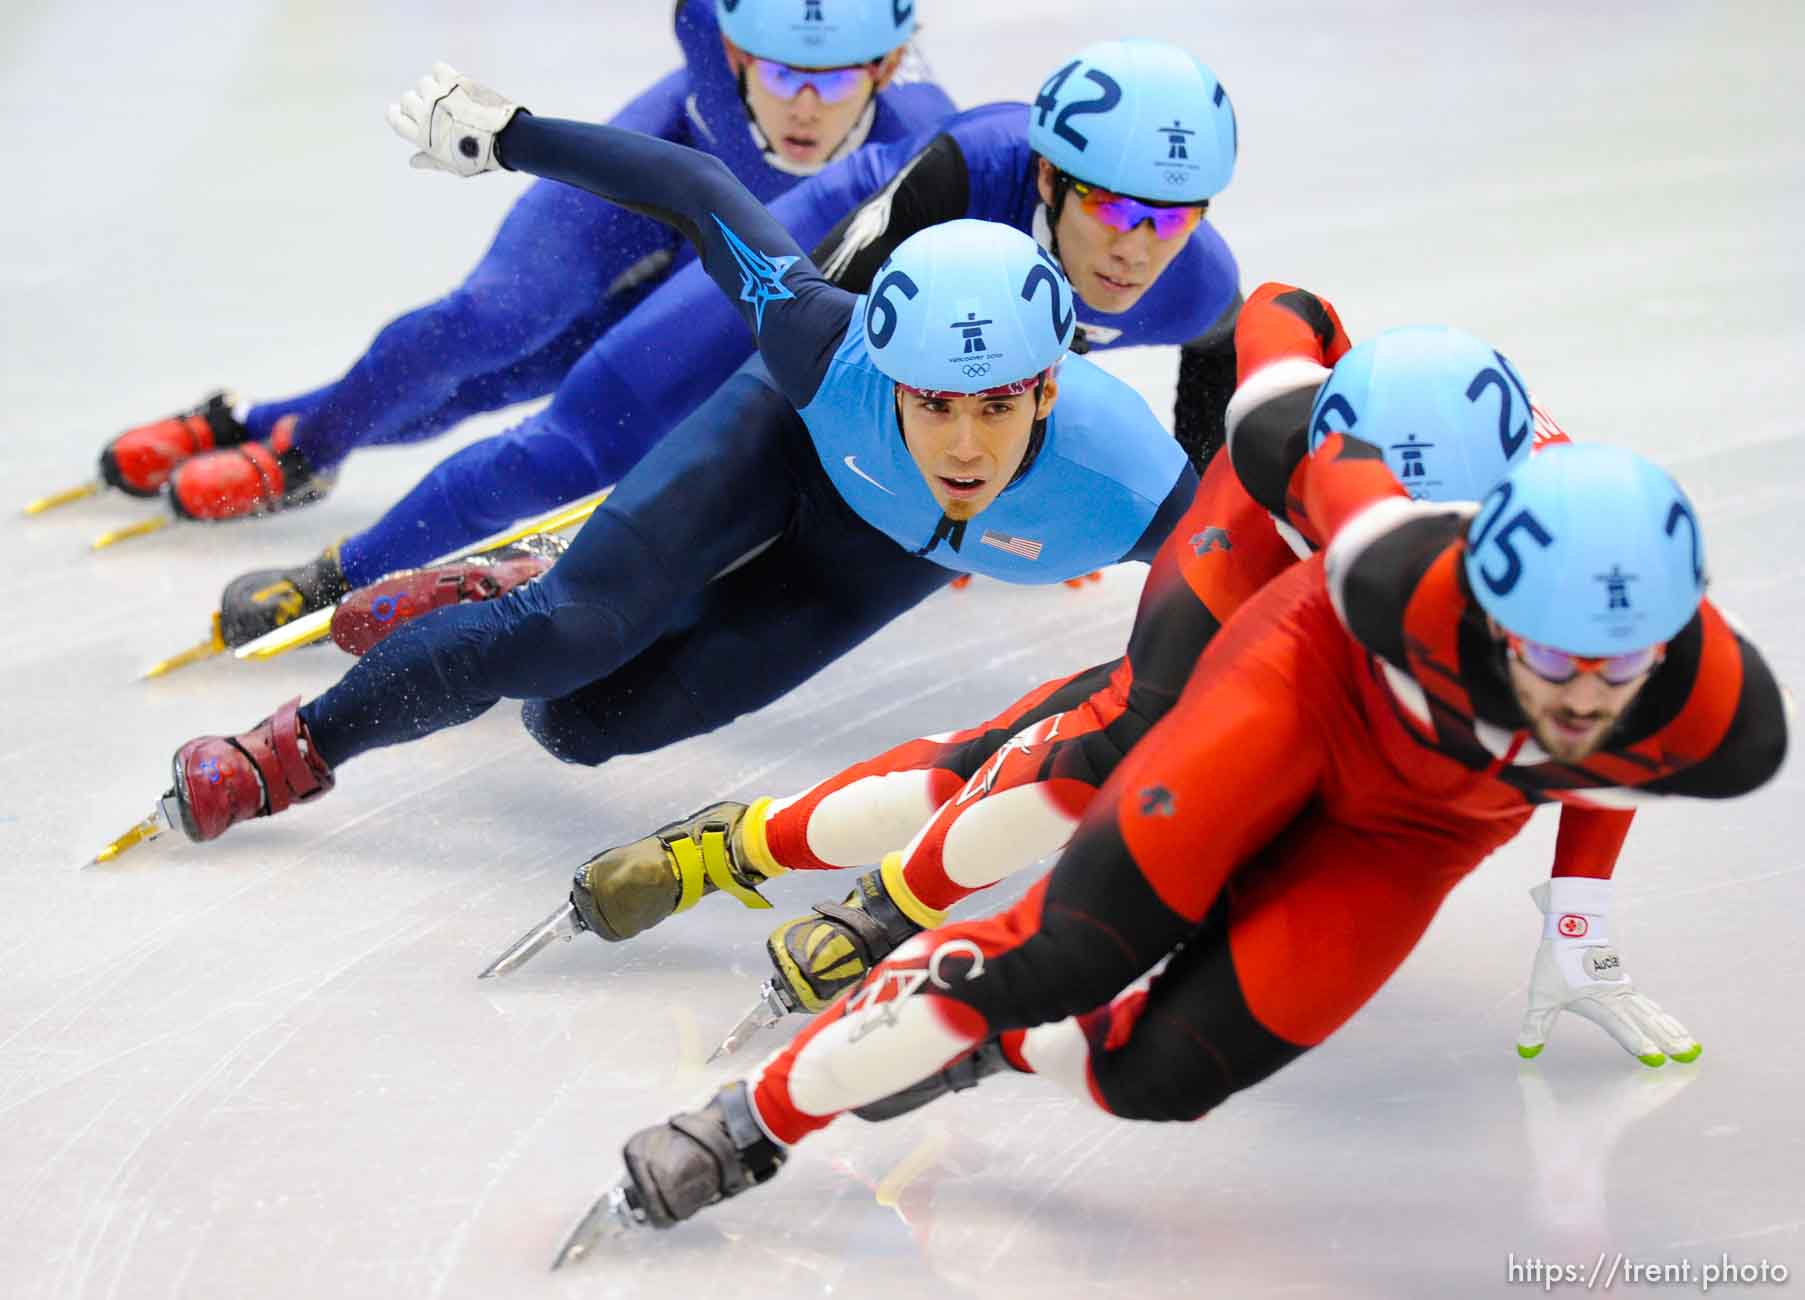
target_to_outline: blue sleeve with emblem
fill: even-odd
[[[780,389],[799,409],[812,401],[850,321],[855,297],[826,281],[787,232],[718,159],[691,149],[616,128],[532,116],[523,112],[497,138],[498,156],[507,167],[573,185],[676,228],[695,246],[705,269],[734,303],[754,335],[759,351]]]

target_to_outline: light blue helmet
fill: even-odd
[[[1197,203],[1214,196],[1229,184],[1237,154],[1237,129],[1233,107],[1220,81],[1208,67],[1177,46],[1153,40],[1137,39],[1099,43],[1087,47],[1047,78],[1030,109],[1029,141],[1033,150],[1060,170],[1084,182],[1125,195],[1158,202]]]
[[[1345,353],[1319,391],[1310,418],[1310,446],[1313,451],[1329,432],[1348,432],[1378,447],[1394,474],[1415,499],[1478,501],[1531,452],[1533,419],[1528,394],[1518,374],[1502,354],[1464,331],[1442,326],[1409,326],[1387,330]]]
[[[828,68],[867,63],[881,58],[908,41],[916,28],[914,0],[715,0],[720,29],[735,44],[752,55],[800,67]]]
[[[1672,478],[1652,463],[1625,449],[1570,443],[1547,447],[1517,468],[1487,497],[1468,531],[1465,572],[1476,599],[1501,627],[1525,639],[1582,656],[1608,656],[1644,648],[1670,639],[1692,619],[1707,587],[1703,545],[1693,505]]]
[[[974,394],[1025,382],[1054,365],[1067,349],[1076,327],[1072,290],[1054,261],[1030,236],[1009,225],[962,218],[929,227],[905,239],[879,269],[866,302],[864,321],[867,348],[875,365],[888,377],[913,389]]]

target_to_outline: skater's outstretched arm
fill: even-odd
[[[415,165],[470,175],[502,166],[570,184],[674,227],[693,244],[711,277],[738,306],[771,373],[789,400],[799,408],[809,404],[852,317],[855,298],[826,280],[785,230],[720,161],[709,155],[634,132],[604,126],[536,117],[441,63],[389,113],[394,129],[420,148]]]

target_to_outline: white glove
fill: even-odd
[[[1529,891],[1544,915],[1544,930],[1532,970],[1527,1009],[1517,1041],[1518,1054],[1526,1060],[1540,1054],[1556,1017],[1566,1009],[1598,1024],[1626,1050],[1650,1068],[1663,1065],[1668,1057],[1681,1062],[1694,1061],[1702,1049],[1682,1024],[1634,988],[1616,949],[1609,945],[1606,923],[1612,889],[1611,880],[1558,876]]]
[[[387,109],[387,119],[396,133],[418,149],[409,165],[422,170],[441,170],[465,177],[501,168],[494,147],[495,138],[522,109],[478,82],[460,76],[452,66],[438,61],[428,75]]]

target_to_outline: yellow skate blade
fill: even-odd
[[[165,806],[160,803],[152,813],[98,852],[89,862],[83,864],[84,868],[106,864],[137,845],[153,840],[171,828],[171,823]]]
[[[212,627],[208,639],[175,655],[152,664],[141,673],[138,680],[152,680],[181,668],[225,652],[226,647],[222,636],[219,612],[214,612],[212,616]]]
[[[133,524],[105,532],[94,538],[91,544],[91,549],[97,551],[109,548],[121,542],[151,534],[167,527],[175,521],[169,516],[158,516]]]
[[[454,552],[438,557],[422,567],[428,568],[448,563],[461,557],[491,551],[533,534],[556,531],[583,523],[607,497],[612,489],[607,489],[582,500],[530,519]],[[333,609],[316,610],[234,649],[234,657],[240,660],[268,660],[300,646],[314,643],[329,636]]]
[[[903,1193],[924,1172],[935,1164],[948,1148],[949,1142],[945,1132],[935,1132],[925,1138],[879,1181],[875,1189],[875,1199],[878,1205],[893,1209],[898,1207]]]
[[[433,560],[427,567],[448,563],[462,556],[492,551],[536,533],[555,532],[584,523],[612,492],[611,487],[550,512],[523,521],[509,528]]]
[[[240,660],[273,658],[292,649],[319,641],[329,635],[334,608],[330,607],[304,615],[234,649],[234,657]]]
[[[28,517],[35,516],[49,510],[97,495],[106,486],[102,480],[95,480],[32,500],[23,507],[23,514]]]

